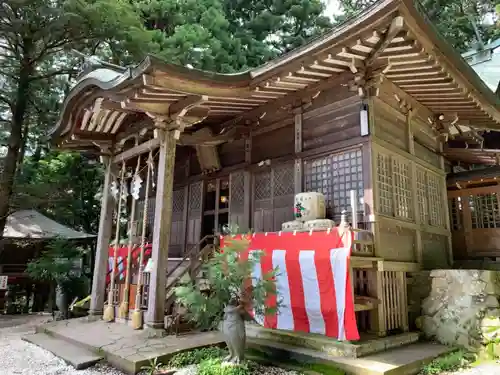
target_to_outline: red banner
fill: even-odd
[[[276,284],[277,294],[268,299],[267,306],[274,307],[280,300],[280,307],[276,314],[265,316],[257,316],[254,311],[251,312],[257,322],[267,328],[307,332],[321,334],[341,340],[359,340],[349,268],[353,232],[347,231],[341,236],[336,227],[329,232],[267,233],[257,233],[249,237],[250,242],[246,256],[251,256],[255,252],[264,252],[252,273],[252,283],[254,284],[273,269],[277,269]]]
[[[116,256],[116,269],[115,273],[117,278],[114,280],[125,280],[127,267],[128,246],[122,246],[117,249]],[[109,247],[108,266],[108,273],[106,278],[106,282],[109,283],[111,278],[111,273],[113,266],[114,253],[115,249],[113,246]],[[140,247],[134,247],[132,250],[132,263],[138,264],[138,259],[140,255]],[[146,244],[145,249],[143,263],[145,266],[151,255],[151,244]]]

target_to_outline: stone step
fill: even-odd
[[[103,359],[104,357],[98,355],[84,348],[64,340],[52,336],[45,333],[36,333],[22,337],[23,340],[38,346],[50,352],[65,361],[78,370],[84,369],[92,366]]]
[[[416,332],[408,332],[381,338],[375,336],[363,337],[361,341],[356,342],[340,341],[321,335],[281,330],[271,330],[255,324],[247,323],[246,328],[248,337],[251,338],[267,340],[295,347],[309,349],[322,352],[333,356],[357,358],[414,343],[419,340],[419,334]]]
[[[277,365],[281,363],[322,364],[340,369],[351,375],[416,375],[423,366],[439,356],[450,352],[452,349],[443,345],[432,343],[416,343],[359,358],[338,357],[316,350],[305,348],[301,348],[268,340],[251,338],[248,343],[249,355],[252,359]]]

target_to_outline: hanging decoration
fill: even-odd
[[[108,295],[108,300],[103,315],[103,320],[110,322],[114,321],[115,317],[114,304],[114,300],[115,280],[117,264],[117,253],[119,246],[120,224],[120,220],[122,212],[122,205],[124,193],[127,194],[123,191],[126,189],[125,182],[125,163],[123,163],[120,174],[120,187],[118,196],[121,199],[117,199],[118,203],[117,215],[116,215],[114,247],[113,261],[110,284]]]
[[[129,295],[131,279],[132,252],[134,245],[135,234],[134,236],[136,221],[135,219],[137,202],[139,198],[142,179],[139,176],[141,159],[139,155],[137,162],[135,171],[131,181],[131,195],[133,199],[131,203],[131,211],[129,219],[129,223],[127,262],[125,278],[125,286],[121,304],[119,310],[119,317],[123,319],[128,319],[129,307]],[[139,179],[141,182],[138,183]]]
[[[147,168],[144,205],[142,215],[142,228],[139,261],[139,272],[136,290],[134,311],[132,315],[132,327],[135,329],[141,329],[143,324],[143,319],[141,307],[141,301],[143,293],[144,275],[144,256],[146,245],[146,230],[148,214],[148,206],[150,191],[150,183],[153,176],[154,162],[152,154],[150,150],[147,161]]]

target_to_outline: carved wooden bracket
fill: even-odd
[[[389,45],[396,36],[403,30],[404,24],[404,20],[402,16],[396,16],[392,21],[388,29],[374,48],[368,57],[361,63],[354,59],[352,63],[348,66],[354,75],[354,81],[352,87],[352,89],[357,91],[360,98],[365,99],[371,96],[377,96],[379,86],[382,82],[383,78],[382,74],[374,74],[373,67],[379,56]]]

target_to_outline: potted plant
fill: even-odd
[[[246,342],[245,320],[252,319],[248,313],[250,307],[254,312],[255,316],[262,316],[275,313],[279,306],[267,306],[265,302],[268,297],[276,293],[275,282],[276,270],[271,271],[260,279],[251,279],[252,270],[260,261],[261,253],[252,252],[252,257],[245,256],[249,243],[245,235],[234,239],[226,240],[224,248],[216,252],[212,258],[203,266],[209,287],[209,292],[201,291],[195,283],[177,287],[176,292],[177,300],[188,309],[188,318],[199,327],[203,329],[216,329],[220,327],[229,350],[229,356],[225,358],[225,362],[240,364],[244,359],[244,353]]]

